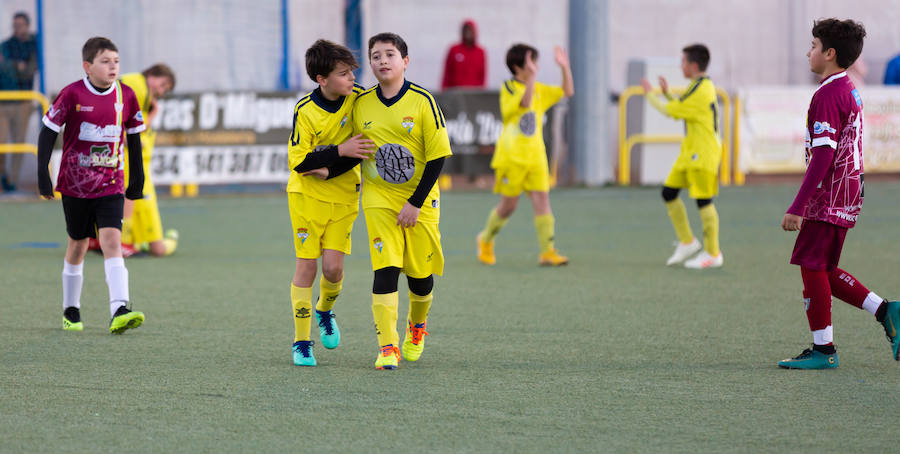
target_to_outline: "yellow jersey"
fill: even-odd
[[[648,96],[652,104],[663,113],[675,119],[683,119],[685,123],[685,137],[681,144],[681,150],[675,165],[701,169],[713,172],[717,171],[721,160],[722,148],[719,136],[719,126],[717,96],[715,87],[708,77],[702,76],[692,81],[685,93],[679,99],[671,99],[664,104],[654,95]]]
[[[506,81],[500,91],[500,106],[503,128],[500,136],[497,142],[491,164],[492,168],[526,165],[530,165],[540,159],[546,160],[546,149],[543,138],[543,121],[545,112],[561,99],[564,94],[562,87],[546,85],[536,81],[530,107],[521,107],[521,101],[526,89],[526,85],[518,80],[512,79]]]
[[[141,73],[129,73],[121,76],[120,81],[124,84],[128,85],[135,93],[143,118],[147,120],[151,103],[151,97],[145,76]],[[149,123],[145,123],[146,129],[140,133],[142,149],[143,164],[145,171],[145,176],[149,174],[152,152],[155,140],[155,131],[153,131]],[[127,151],[125,155],[127,158]]]
[[[414,192],[422,176],[426,162],[452,155],[444,117],[437,103],[429,92],[415,84],[406,81],[396,96],[386,100],[378,86],[365,91],[358,96],[352,115],[353,134],[361,133],[374,142],[377,150],[373,157],[362,162],[363,189],[361,198],[363,208],[388,208],[399,212]],[[439,222],[440,190],[435,183],[421,209],[418,219],[428,222]]]
[[[357,204],[359,199],[360,172],[358,166],[336,177],[326,180],[322,180],[314,176],[304,176],[292,169],[302,163],[308,154],[331,145],[340,145],[350,137],[352,132],[351,113],[357,97],[364,89],[356,84],[351,95],[332,101],[327,100],[318,88],[300,99],[294,109],[293,131],[290,137],[288,158],[291,171],[287,186],[287,192],[298,192],[322,201],[349,204]]]

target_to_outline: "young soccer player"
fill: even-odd
[[[340,340],[340,331],[334,319],[333,307],[342,289],[344,255],[351,253],[351,230],[358,213],[359,201],[360,173],[357,164],[373,152],[373,142],[359,136],[351,137],[351,109],[362,87],[355,84],[353,70],[359,66],[351,52],[345,47],[326,40],[317,40],[305,54],[307,75],[320,86],[299,100],[294,111],[294,125],[289,144],[289,164],[292,170],[287,187],[289,208],[293,231],[293,238],[297,260],[290,293],[293,310],[295,332],[292,350],[294,364],[298,366],[316,366],[312,349],[313,343],[310,339],[310,320],[312,313],[312,286],[317,273],[318,258],[322,257],[322,275],[315,313],[319,327],[322,345],[329,349],[337,348]]]
[[[353,130],[373,140],[377,148],[374,159],[362,162],[364,185],[361,198],[368,232],[372,265],[374,272],[372,309],[380,352],[375,363],[376,369],[397,369],[400,356],[397,325],[399,301],[398,282],[401,271],[407,275],[410,302],[405,340],[402,345],[403,359],[417,361],[424,350],[424,339],[428,313],[433,299],[434,274],[441,275],[443,271],[443,256],[439,233],[440,201],[439,188],[435,185],[446,157],[452,154],[442,112],[430,93],[417,85],[405,80],[404,73],[409,63],[406,43],[401,37],[390,32],[372,36],[368,42],[368,54],[371,68],[378,82],[377,86],[360,94],[353,112]]]
[[[500,193],[501,201],[490,213],[485,228],[477,236],[476,240],[478,261],[488,265],[495,265],[494,240],[516,208],[519,197],[523,191],[528,193],[534,209],[534,220],[540,249],[539,264],[543,266],[559,266],[568,264],[568,258],[559,254],[554,247],[554,228],[555,220],[551,210],[549,198],[550,180],[545,145],[543,139],[543,119],[545,112],[563,97],[571,97],[574,93],[574,85],[568,55],[559,47],[555,47],[555,61],[562,71],[562,86],[549,86],[536,81],[538,52],[535,48],[524,44],[516,44],[507,51],[506,64],[514,77],[504,83],[500,93],[500,106],[504,125],[490,165],[495,171],[495,193]]]
[[[718,191],[718,169],[721,158],[721,144],[718,134],[719,130],[716,89],[705,73],[711,56],[708,50],[703,44],[695,44],[683,48],[681,67],[684,77],[693,80],[686,92],[678,99],[672,98],[665,78],[659,77],[660,86],[668,102],[664,102],[652,93],[652,87],[645,78],[642,82],[647,100],[662,113],[675,119],[684,119],[686,134],[681,146],[681,151],[663,185],[662,196],[679,242],[674,252],[667,261],[667,266],[683,263],[685,267],[695,269],[715,268],[723,266],[723,257],[719,245],[719,218],[712,200]],[[692,233],[684,204],[678,196],[682,188],[687,188],[690,197],[696,200],[703,226],[704,245],[700,243]],[[690,258],[699,251],[697,257]]]
[[[143,198],[135,201],[125,200],[122,232],[123,250],[147,252],[158,257],[171,255],[177,248],[178,232],[172,228],[164,234],[162,226],[156,194],[150,172],[145,172]],[[133,89],[138,100],[147,128],[141,135],[143,155],[143,168],[150,169],[156,133],[151,128],[153,120],[158,113],[157,100],[173,89],[175,85],[175,74],[166,64],[158,63],[139,73],[124,74],[121,78],[121,82]],[[125,177],[128,177],[128,162],[126,153]]]
[[[95,37],[87,40],[82,49],[83,65],[86,77],[63,88],[44,117],[38,143],[38,182],[41,196],[52,200],[54,193],[48,167],[53,145],[61,128],[65,125],[62,156],[56,189],[61,193],[67,232],[69,236],[62,275],[63,297],[63,330],[83,331],[80,315],[80,300],[83,278],[83,262],[89,238],[99,236],[105,260],[104,265],[109,294],[111,319],[109,329],[111,333],[118,334],[141,325],[145,318],[144,313],[129,310],[128,272],[121,253],[121,230],[123,207],[123,140],[126,136],[131,155],[129,183],[124,196],[133,200],[141,198],[144,175],[141,158],[140,134],[145,128],[141,111],[133,91],[118,81],[119,58],[116,46],[107,38]]]
[[[883,327],[892,348],[893,359],[899,360],[900,334],[900,302],[888,302],[869,290],[851,274],[837,267],[847,230],[854,226],[862,206],[864,193],[863,174],[862,98],[845,71],[860,55],[866,33],[862,24],[850,20],[824,19],[814,23],[812,30],[812,46],[807,55],[811,70],[823,80],[813,95],[807,115],[806,152],[808,167],[797,195],[781,221],[784,231],[799,231],[790,263],[800,266],[804,288],[803,295],[809,326],[813,336],[813,346],[796,357],[778,362],[779,367],[793,369],[824,369],[838,367],[839,361],[833,341],[832,314],[832,295],[856,307],[870,312]]]

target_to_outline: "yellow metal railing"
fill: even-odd
[[[0,102],[5,101],[36,101],[40,103],[42,107],[42,112],[46,112],[49,108],[50,103],[44,95],[38,92],[32,91],[0,91]],[[15,143],[11,144],[0,144],[0,153],[28,153],[37,154],[37,146],[33,144],[23,143]]]
[[[619,131],[618,135],[619,157],[619,184],[624,186],[631,185],[630,175],[631,149],[639,143],[679,143],[684,139],[684,135],[664,135],[642,134],[627,135],[627,107],[628,101],[631,97],[644,94],[642,86],[629,86],[622,92],[619,99],[618,110]],[[731,158],[732,142],[736,147],[737,141],[732,139],[733,127],[731,116],[732,112],[732,101],[730,95],[721,88],[717,88],[716,92],[722,103],[722,124],[722,155],[720,169],[720,181],[724,186],[731,183]],[[685,92],[686,88],[674,88],[670,90],[676,94]],[[743,175],[739,178],[735,172],[735,183],[743,184]],[[740,113],[736,110],[734,125],[737,125],[737,117]],[[658,94],[660,90],[655,90],[653,94]]]

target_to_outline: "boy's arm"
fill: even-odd
[[[341,175],[352,169],[357,165],[361,163],[362,159],[346,157],[341,157],[336,162],[329,166],[327,166],[328,175],[326,179],[331,179]]]
[[[574,83],[568,55],[561,47],[557,46],[554,49],[556,63],[560,66],[562,73],[562,87],[564,96],[568,98],[574,96]]]
[[[835,150],[829,147],[817,147],[811,151],[811,157],[799,191],[792,204],[785,213],[801,217],[808,201],[812,196],[818,186],[823,180],[834,158]]]
[[[341,158],[347,158],[359,160],[368,158],[373,153],[374,143],[360,134],[350,138],[340,145],[328,145],[318,150],[307,153],[301,163],[294,167],[294,170],[300,173],[324,167],[329,167],[338,163]]]
[[[441,157],[427,162],[421,178],[413,194],[408,199],[409,204],[417,208],[421,208],[425,200],[437,181],[442,169],[446,157]]]
[[[128,133],[126,138],[128,147],[129,171],[129,177],[128,186],[125,191],[125,197],[131,200],[143,199],[144,174],[140,133]]]
[[[37,151],[38,151],[37,158],[38,164],[37,168],[39,192],[41,196],[46,199],[54,199],[53,186],[49,170],[49,164],[52,153],[52,148],[59,134],[45,125],[41,129],[38,140]]]

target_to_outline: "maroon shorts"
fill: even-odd
[[[842,250],[843,243],[847,232],[847,228],[824,222],[804,219],[799,233],[796,240],[790,263],[809,269],[819,271],[832,271],[837,268]]]

